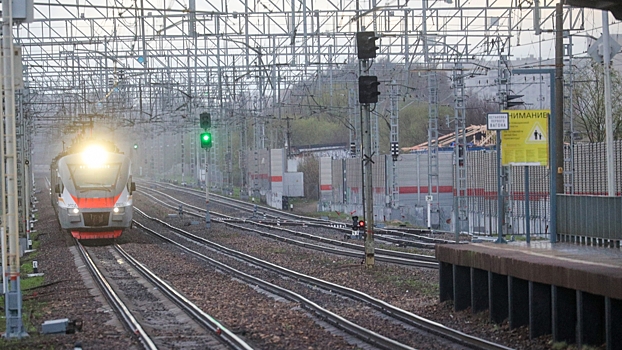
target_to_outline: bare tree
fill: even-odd
[[[313,200],[319,200],[319,160],[312,156],[305,156],[299,164],[298,167],[298,171],[303,173],[304,179],[304,195],[306,199]]]
[[[573,91],[573,100],[572,105],[575,122],[575,130],[586,136],[590,142],[603,142],[605,139],[605,103],[603,67],[599,64],[587,64],[580,67],[574,76],[575,85]],[[614,138],[620,139],[622,135],[622,78],[619,71],[611,70],[611,76],[612,88],[611,94]]]

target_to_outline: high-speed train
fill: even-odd
[[[133,212],[133,205],[132,194],[135,190],[135,184],[132,179],[130,158],[122,153],[111,142],[93,141],[85,141],[75,144],[60,154],[51,163],[51,199],[62,228],[68,231],[77,239],[108,239],[120,237],[124,229],[131,227]]]

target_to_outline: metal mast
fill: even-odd
[[[468,208],[467,185],[467,155],[466,132],[465,107],[465,92],[464,75],[462,63],[459,62],[455,64],[453,72],[453,78],[455,125],[455,133],[456,137],[454,151],[454,156],[455,162],[454,166],[455,172],[454,182],[455,192],[454,197],[455,239],[459,243],[459,236],[461,232],[468,229]]]
[[[6,223],[6,236],[2,233],[2,245],[4,249],[8,235],[8,253],[3,261],[5,294],[6,329],[4,336],[8,338],[19,338],[27,336],[22,320],[22,297],[20,285],[19,215],[18,196],[18,169],[16,127],[15,84],[14,68],[15,66],[13,36],[13,16],[12,1],[2,1],[2,18],[3,22],[2,33],[3,66],[4,70],[4,108],[3,115],[5,122],[5,127],[3,137],[4,143],[5,178],[2,185],[6,182],[6,212],[2,221]]]
[[[392,80],[390,100],[391,101],[390,118],[390,138],[391,152],[399,151],[399,107],[396,81]],[[394,155],[392,153],[392,160],[391,165],[392,169],[391,174],[392,174],[391,189],[391,208],[396,209],[399,207],[399,189],[397,167],[398,153]]]
[[[439,175],[438,142],[438,85],[437,74],[435,70],[435,65],[430,54],[430,41],[434,39],[428,35],[427,16],[428,4],[428,0],[422,0],[422,17],[424,52],[424,61],[428,76],[428,195],[430,199],[428,202],[428,209],[432,204],[434,200],[439,201]],[[432,226],[430,221],[428,221],[428,230]]]

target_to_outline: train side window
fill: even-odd
[[[59,195],[60,197],[61,191],[60,184],[56,184],[55,187],[55,193]]]

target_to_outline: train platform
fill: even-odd
[[[491,321],[501,323],[508,319],[510,329],[528,325],[532,338],[551,333],[554,341],[582,345],[606,345],[606,349],[622,349],[622,297],[622,251],[618,249],[559,243],[553,244],[547,241],[536,241],[529,244],[525,242],[510,242],[506,244],[484,243],[454,244],[441,244],[436,246],[436,256],[440,264],[440,301],[453,300],[455,310],[463,310],[469,308],[474,312],[489,311]]]

